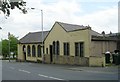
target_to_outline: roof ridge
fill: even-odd
[[[30,34],[30,32],[29,32],[26,34],[21,38],[18,40],[21,40]]]
[[[19,40],[19,43],[38,43],[42,41],[42,39],[44,40],[47,35],[49,32],[50,31],[44,31],[43,34],[43,38],[42,38],[38,38],[42,36],[42,31],[38,32],[30,32],[23,37]]]
[[[36,31],[38,32],[28,32],[31,33],[41,33],[42,31]],[[42,32],[50,32],[48,31],[44,31]]]
[[[68,32],[73,31],[79,30],[90,29],[88,28],[92,29],[91,28],[89,25],[87,26],[75,24],[72,24],[60,22],[55,22],[62,26],[64,30]]]
[[[70,23],[60,22],[56,21],[57,23],[61,23],[69,25],[79,26],[83,26],[85,27],[87,26],[75,24]]]

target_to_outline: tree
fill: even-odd
[[[27,13],[27,11],[25,7],[26,6],[26,2],[25,2],[22,0],[0,0],[0,11],[1,11],[7,16],[11,15],[10,14],[10,10],[13,9],[15,9],[15,7],[19,9],[25,14]]]
[[[0,41],[0,55],[2,55],[2,41]]]
[[[10,51],[14,53],[13,55],[13,59],[16,54],[17,56],[17,45],[18,41],[17,37],[16,37],[12,34],[11,33],[9,38],[10,42]]]
[[[8,47],[9,43],[7,39],[3,39],[5,40],[2,40],[2,53],[3,57],[5,57],[6,58],[9,53],[9,45]]]
[[[17,45],[18,41],[17,37],[16,37],[12,34],[10,34],[9,39],[9,40],[5,39],[3,40],[2,41],[2,53],[4,57],[10,56],[9,55],[9,41],[10,41],[10,52],[11,52],[15,53],[13,54],[13,58],[16,54],[17,56]]]

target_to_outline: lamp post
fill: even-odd
[[[10,32],[8,32],[8,36],[9,44],[9,63],[10,61]]]
[[[43,40],[44,42],[43,37],[43,10],[41,10],[41,22],[42,34],[42,63],[44,63],[44,54],[43,49],[44,51],[44,47]]]
[[[41,35],[42,43],[42,63],[44,63],[44,51],[43,53],[44,48],[44,44],[43,40],[44,42],[43,38],[44,40],[43,35],[43,10],[41,10],[41,24],[42,36]],[[33,10],[37,8],[29,8]]]
[[[2,56],[2,40],[1,38],[0,47],[0,56]],[[2,30],[1,26],[0,29],[1,30]]]

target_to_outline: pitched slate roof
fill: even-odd
[[[78,25],[65,23],[59,22],[57,22],[59,25],[63,27],[63,29],[67,31],[68,32],[79,30],[84,29],[91,29],[90,31],[90,34],[96,36],[103,36],[103,35],[93,30],[91,28],[88,24],[88,26]]]
[[[42,43],[40,42],[44,41],[45,38],[49,32],[50,31],[43,31],[43,41],[42,38],[42,32],[30,32],[18,41],[20,42],[18,43]]]
[[[86,26],[80,25],[71,24],[59,22],[56,22],[61,26],[62,26],[65,31],[70,32],[68,31],[73,31],[77,30],[90,28],[90,26]]]
[[[92,36],[103,36],[103,35],[93,30],[91,30],[90,33]]]

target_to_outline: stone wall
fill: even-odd
[[[67,56],[63,56],[55,55],[53,56],[53,60],[54,61],[50,62],[50,55],[46,54],[48,55],[45,55],[45,61],[46,63],[57,64],[67,64],[74,65],[87,66],[95,66],[104,67],[105,65],[105,57],[101,56],[102,57],[95,56],[85,57],[81,57]]]
[[[81,57],[67,56],[63,56],[55,55],[53,56],[53,60],[54,61],[50,62],[50,55],[46,54],[48,55],[45,55],[45,62],[47,63],[60,64],[64,64],[77,65],[85,66],[89,66],[89,58],[87,57]]]
[[[92,56],[90,57],[89,58],[89,66],[97,66],[104,67],[105,65],[105,57]]]

